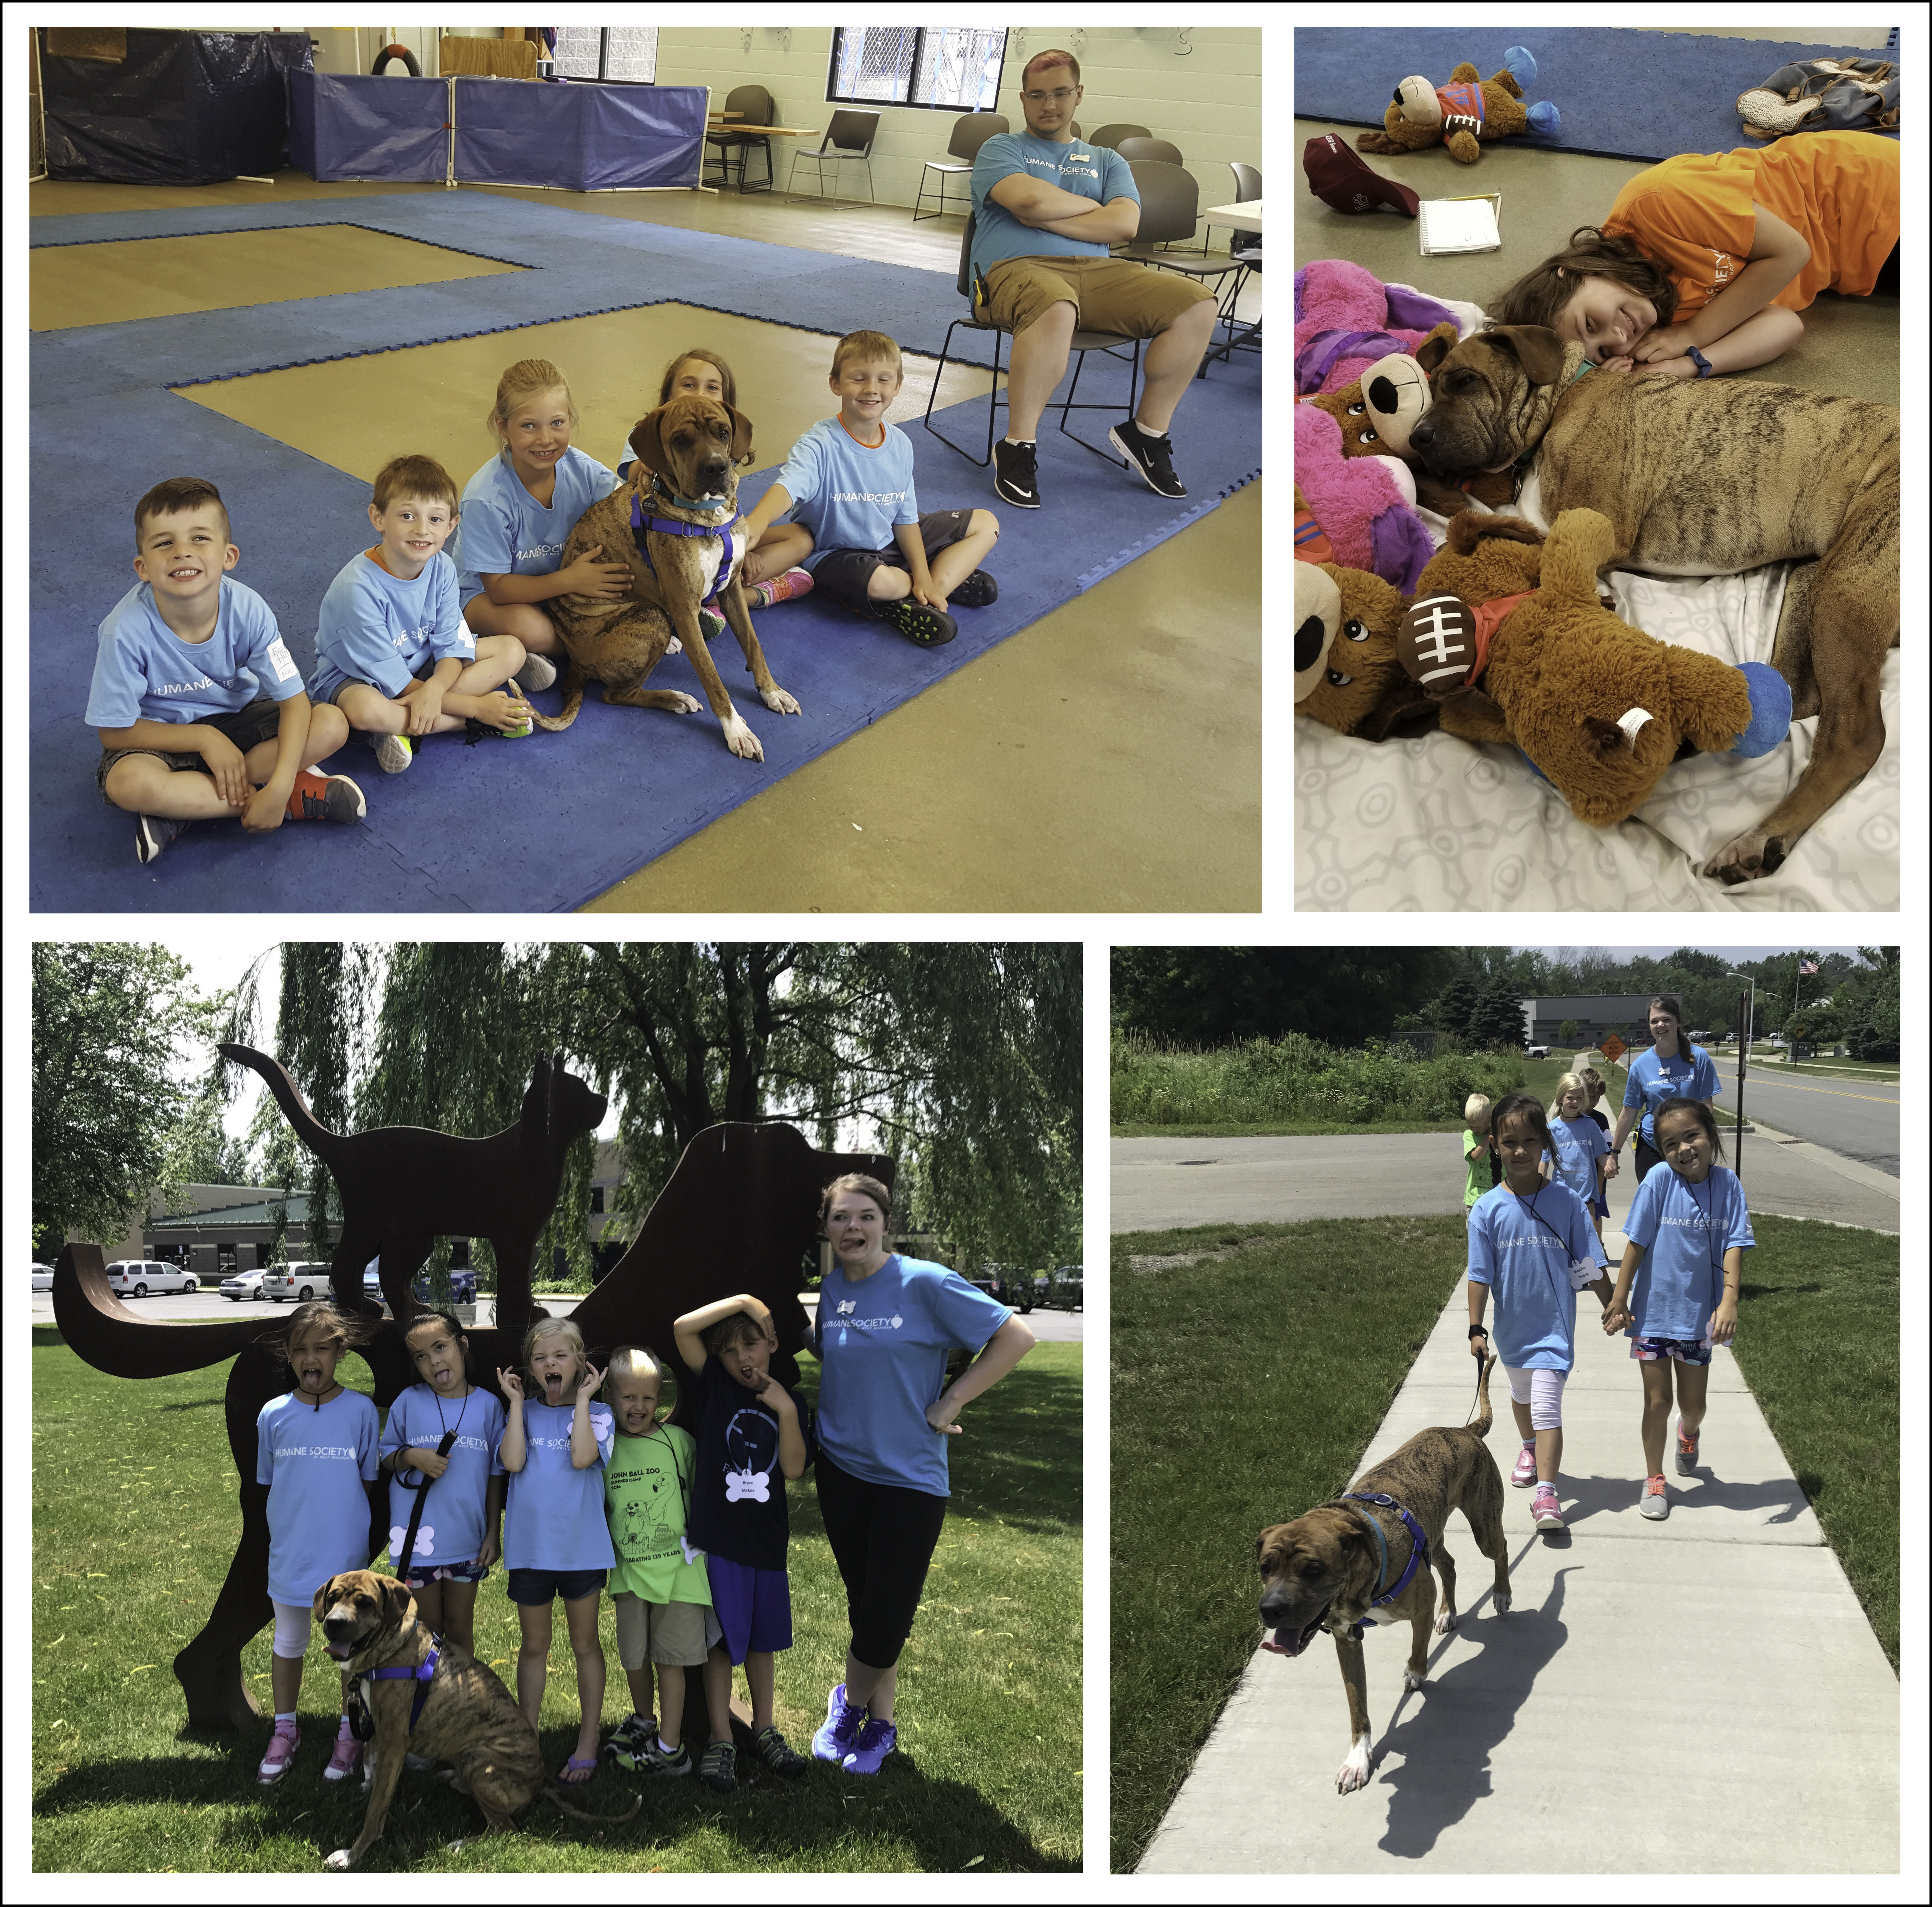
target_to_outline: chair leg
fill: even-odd
[[[1112,448],[1097,445],[1068,428],[1067,418],[1072,408],[1112,410],[1114,406],[1106,403],[1076,405],[1073,399],[1088,351],[1082,350],[1078,354],[1078,358],[1063,404],[1058,427],[1061,433],[1117,466],[1121,462],[1120,454]],[[1127,415],[1133,416],[1138,397],[1141,339],[1132,340],[1129,397],[1126,404]],[[1113,357],[1112,349],[1104,349],[1100,355]]]
[[[949,358],[951,338],[954,331],[967,320],[956,319],[950,324],[922,421],[929,432],[958,454],[983,468],[992,463],[999,399],[1000,356],[1004,333],[995,329],[992,388],[989,392],[986,450],[983,457],[974,457],[971,452],[936,429],[931,421],[941,378]]]

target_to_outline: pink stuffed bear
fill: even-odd
[[[1328,412],[1306,403],[1295,405],[1294,481],[1299,499],[1326,538],[1335,562],[1347,568],[1371,571],[1406,595],[1414,594],[1421,570],[1435,552],[1428,529],[1410,506],[1414,497],[1412,480],[1406,493],[1400,479],[1407,473],[1390,460],[1372,457],[1345,457],[1340,425]]]
[[[1296,393],[1299,395],[1337,390],[1357,381],[1370,366],[1394,352],[1414,353],[1433,328],[1454,318],[1448,308],[1420,294],[1386,286],[1367,270],[1346,260],[1316,260],[1298,270],[1294,276]]]

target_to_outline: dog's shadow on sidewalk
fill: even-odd
[[[1396,1858],[1420,1858],[1431,1852],[1442,1831],[1462,1820],[1475,1802],[1490,1796],[1491,1751],[1509,1734],[1540,1673],[1568,1642],[1568,1630],[1561,1615],[1570,1565],[1556,1570],[1550,1592],[1540,1608],[1515,1607],[1507,1617],[1497,1617],[1489,1592],[1460,1615],[1459,1628],[1436,1645],[1420,1709],[1406,1721],[1398,1720],[1412,1696],[1406,1691],[1376,1752],[1378,1787],[1390,1789],[1387,1827],[1378,1846]]]

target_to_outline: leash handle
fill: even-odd
[[[424,1511],[427,1492],[433,1480],[425,1474],[421,1484],[404,1483],[404,1487],[416,1492],[416,1501],[400,1557],[397,1560],[397,1579],[406,1586],[409,1568]],[[454,1429],[446,1431],[438,1444],[436,1455],[446,1458],[456,1442],[458,1433]]]

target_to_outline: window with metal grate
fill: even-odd
[[[826,97],[829,102],[882,104],[951,112],[993,109],[997,104],[1007,36],[1005,29],[866,27],[835,28]]]

